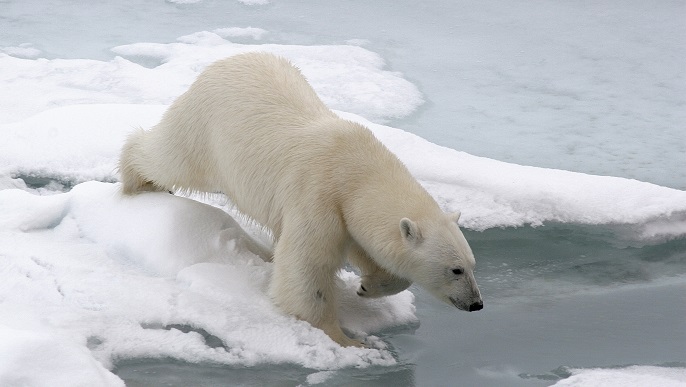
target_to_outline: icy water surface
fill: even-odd
[[[420,324],[376,333],[391,345],[399,364],[395,366],[320,372],[287,365],[267,365],[250,369],[181,364],[174,361],[124,361],[114,371],[131,386],[159,385],[182,386],[187,385],[218,386],[227,384],[257,386],[309,385],[322,381],[327,385],[383,385],[546,386],[569,376],[568,368],[614,367],[641,364],[684,367],[686,362],[686,239],[651,246],[633,247],[618,245],[611,229],[556,225],[537,228],[502,229],[465,233],[478,259],[477,275],[486,307],[478,313],[461,312],[444,305],[419,288],[413,287]]]

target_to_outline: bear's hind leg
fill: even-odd
[[[305,321],[322,330],[333,340],[341,346],[364,346],[361,342],[350,338],[341,330],[337,315],[335,277],[343,262],[342,249],[344,243],[337,225],[333,230],[324,225],[318,224],[319,227],[303,227],[287,224],[277,243],[274,254],[274,266],[270,289],[270,294],[275,303],[285,312]]]
[[[354,243],[348,254],[348,260],[361,271],[361,282],[356,293],[361,297],[372,298],[394,295],[408,288],[411,284],[411,282],[403,278],[393,275],[374,262],[360,246]]]

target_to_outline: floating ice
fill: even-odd
[[[256,5],[265,5],[270,3],[269,0],[238,0],[240,3],[251,6]]]
[[[682,387],[686,386],[686,368],[646,366],[632,366],[628,367],[622,368],[571,369],[572,376],[558,382],[553,386],[564,387],[598,386],[611,387],[640,387],[649,386],[672,387]]]
[[[231,27],[229,28],[223,28],[215,30],[213,32],[224,38],[241,37],[250,37],[254,40],[260,40],[268,32],[265,30],[260,28],[250,27],[240,28],[242,27]]]
[[[25,43],[18,46],[0,47],[0,52],[19,58],[23,58],[30,59],[36,58],[41,55],[41,51],[31,46],[31,44]]]

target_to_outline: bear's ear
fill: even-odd
[[[400,222],[400,229],[402,237],[406,240],[410,242],[416,243],[421,241],[422,237],[419,228],[417,224],[411,220],[407,218],[402,218]]]
[[[459,219],[461,215],[461,213],[460,211],[456,211],[456,212],[449,213],[448,215],[453,222],[458,223]]]

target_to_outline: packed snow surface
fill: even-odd
[[[315,369],[395,364],[395,360],[380,341],[367,334],[384,328],[415,323],[413,295],[408,291],[383,299],[365,300],[354,295],[360,279],[351,272],[341,271],[338,282],[342,323],[345,329],[367,340],[372,349],[341,348],[320,331],[303,322],[278,312],[265,293],[272,266],[245,247],[252,239],[224,210],[192,200],[163,193],[151,193],[122,198],[119,184],[89,182],[78,185],[68,193],[40,196],[18,189],[0,190],[0,272],[0,337],[8,338],[0,348],[0,385],[11,385],[19,380],[31,386],[58,370],[46,369],[31,376],[26,370],[41,362],[41,357],[26,363],[33,353],[58,358],[66,376],[72,369],[85,368],[83,377],[91,380],[112,381],[102,365],[111,368],[115,360],[132,357],[161,358],[168,357],[186,361],[248,366],[264,363],[291,363]]]

